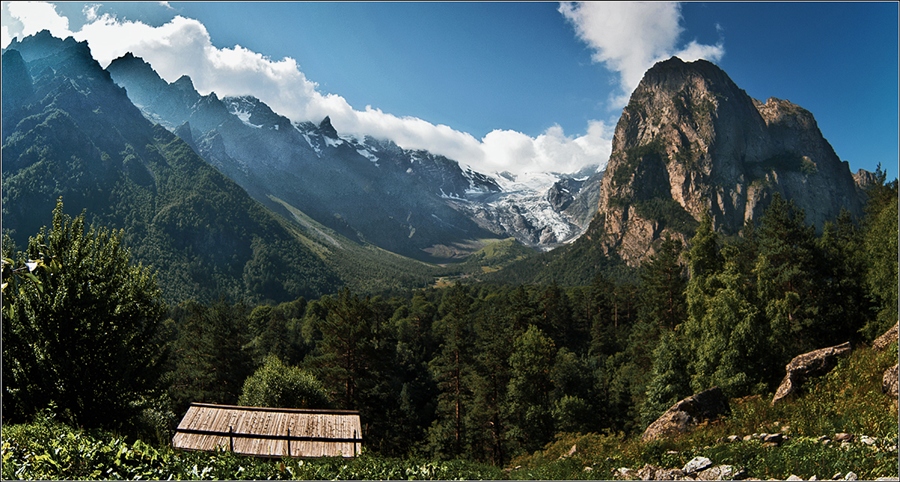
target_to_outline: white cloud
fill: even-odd
[[[54,5],[43,2],[4,2],[4,6],[9,12],[11,18],[19,21],[22,29],[12,29],[7,24],[8,31],[4,36],[3,47],[7,47],[6,34],[10,42],[14,36],[20,39],[47,29],[54,37],[65,38],[73,34],[69,29],[69,20],[57,12]]]
[[[83,7],[83,13],[88,22],[92,22],[99,18],[97,14],[98,10],[101,6],[100,4],[90,4]]]
[[[594,50],[593,60],[618,73],[620,77],[620,94],[611,96],[612,107],[623,107],[646,71],[656,62],[677,55],[687,62],[702,58],[717,62],[724,54],[724,47],[721,41],[715,45],[702,45],[693,40],[681,50],[676,49],[679,37],[683,31],[681,24],[681,9],[679,3],[663,2],[562,2],[558,11],[574,26],[577,36]]]
[[[307,79],[294,59],[287,57],[277,61],[238,45],[231,48],[219,48],[213,45],[206,27],[197,20],[178,16],[157,28],[140,22],[121,20],[110,14],[97,15],[97,10],[90,6],[83,9],[87,22],[77,33],[68,32],[68,21],[49,4],[32,4],[28,9],[18,8],[11,14],[26,26],[24,36],[48,27],[57,37],[59,32],[87,41],[96,60],[104,67],[116,58],[130,52],[144,59],[167,81],[173,82],[183,75],[189,75],[200,94],[214,92],[220,97],[232,95],[255,95],[275,111],[297,121],[310,120],[317,122],[328,115],[339,132],[349,135],[388,138],[405,148],[424,149],[447,156],[484,173],[508,171],[518,175],[533,172],[575,172],[589,165],[605,165],[610,153],[612,129],[601,121],[589,121],[586,134],[576,137],[566,136],[560,126],[554,126],[535,138],[510,130],[494,130],[480,140],[468,133],[458,131],[446,125],[435,125],[416,117],[399,117],[369,106],[357,111],[340,95],[319,93],[317,84]]]

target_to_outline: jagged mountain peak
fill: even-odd
[[[648,70],[633,94],[616,127],[612,153],[601,189],[599,212],[603,217],[603,233],[599,233],[605,252],[615,252],[634,266],[653,254],[656,243],[667,233],[686,241],[704,213],[711,213],[715,228],[727,234],[739,233],[746,221],[759,217],[776,191],[805,210],[807,222],[820,227],[844,208],[856,215],[861,215],[862,200],[847,164],[841,162],[819,130],[812,113],[794,103],[772,97],[764,104],[751,98],[714,64],[703,60],[688,63],[674,57],[658,63]]]
[[[319,123],[318,128],[322,135],[336,140],[339,139],[338,133],[332,124],[329,116],[327,116]]]

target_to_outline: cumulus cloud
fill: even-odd
[[[574,27],[577,36],[594,50],[592,59],[619,74],[621,92],[612,95],[610,100],[613,107],[623,107],[647,70],[656,62],[676,55],[686,61],[692,61],[702,58],[717,62],[725,53],[721,40],[715,45],[702,45],[693,40],[680,50],[676,48],[682,31],[680,4],[668,2],[562,2],[558,10]]]
[[[11,15],[25,26],[22,32],[10,33],[29,35],[47,27],[57,37],[72,35],[77,41],[86,40],[96,60],[105,67],[114,59],[129,52],[144,59],[169,83],[184,75],[190,76],[196,89],[203,95],[214,92],[220,97],[232,95],[254,95],[267,104],[275,111],[296,121],[318,121],[328,115],[341,134],[391,139],[403,148],[424,149],[447,156],[484,173],[509,171],[516,175],[537,172],[575,172],[589,165],[605,165],[610,154],[612,129],[601,121],[590,121],[583,136],[566,136],[561,127],[555,125],[536,137],[509,130],[494,130],[479,140],[470,134],[414,117],[399,117],[370,106],[358,111],[339,95],[320,92],[316,83],[306,78],[295,60],[287,57],[277,61],[238,45],[231,48],[214,47],[204,25],[197,20],[178,16],[157,28],[138,21],[121,20],[110,14],[97,15],[97,9],[88,5],[83,12],[87,21],[78,32],[68,32],[68,21],[49,4],[31,4],[27,7],[10,8]]]
[[[11,17],[21,22],[21,30],[8,33],[10,42],[13,36],[22,38],[46,29],[55,37],[64,38],[73,35],[69,28],[69,20],[57,12],[54,5],[43,2],[4,2],[4,6],[8,11]],[[9,44],[4,37],[4,48]]]

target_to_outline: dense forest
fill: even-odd
[[[826,225],[820,234],[804,223],[804,212],[777,195],[758,222],[746,224],[741,237],[723,238],[703,218],[687,247],[669,238],[640,270],[617,277],[602,269],[589,285],[457,283],[447,288],[424,288],[389,298],[345,290],[318,298],[255,306],[226,298],[208,304],[189,300],[167,306],[151,267],[133,263],[122,232],[85,224],[85,214],[71,218],[58,201],[50,226],[31,238],[21,253],[7,236],[3,243],[3,424],[26,422],[48,407],[71,426],[114,430],[166,445],[178,420],[191,402],[354,409],[361,413],[367,450],[387,456],[421,456],[439,459],[467,459],[503,466],[515,456],[541,449],[560,433],[639,433],[675,401],[712,386],[720,386],[729,397],[772,393],[783,376],[785,363],[799,353],[844,342],[868,343],[897,321],[897,180],[888,183],[880,170],[863,220],[844,214]]]

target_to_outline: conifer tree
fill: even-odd
[[[549,441],[553,433],[552,401],[550,397],[553,386],[551,374],[557,351],[553,341],[538,328],[533,325],[515,340],[513,353],[510,358],[511,377],[508,388],[509,408],[512,420],[512,435],[526,452],[531,452],[541,447]]]
[[[769,323],[769,346],[774,367],[782,366],[795,355],[818,348],[811,329],[819,314],[815,294],[815,240],[814,227],[806,225],[804,212],[776,193],[761,219],[757,233],[759,252],[754,270],[758,298],[762,309]]]
[[[474,338],[471,318],[469,312],[472,300],[464,288],[456,284],[445,293],[439,311],[441,318],[433,324],[434,335],[440,344],[440,348],[434,359],[429,363],[430,370],[437,384],[439,394],[437,398],[436,419],[429,430],[429,436],[433,451],[440,457],[457,457],[463,454],[467,441],[467,434],[465,421],[472,397],[472,392],[470,371],[473,361]]]

